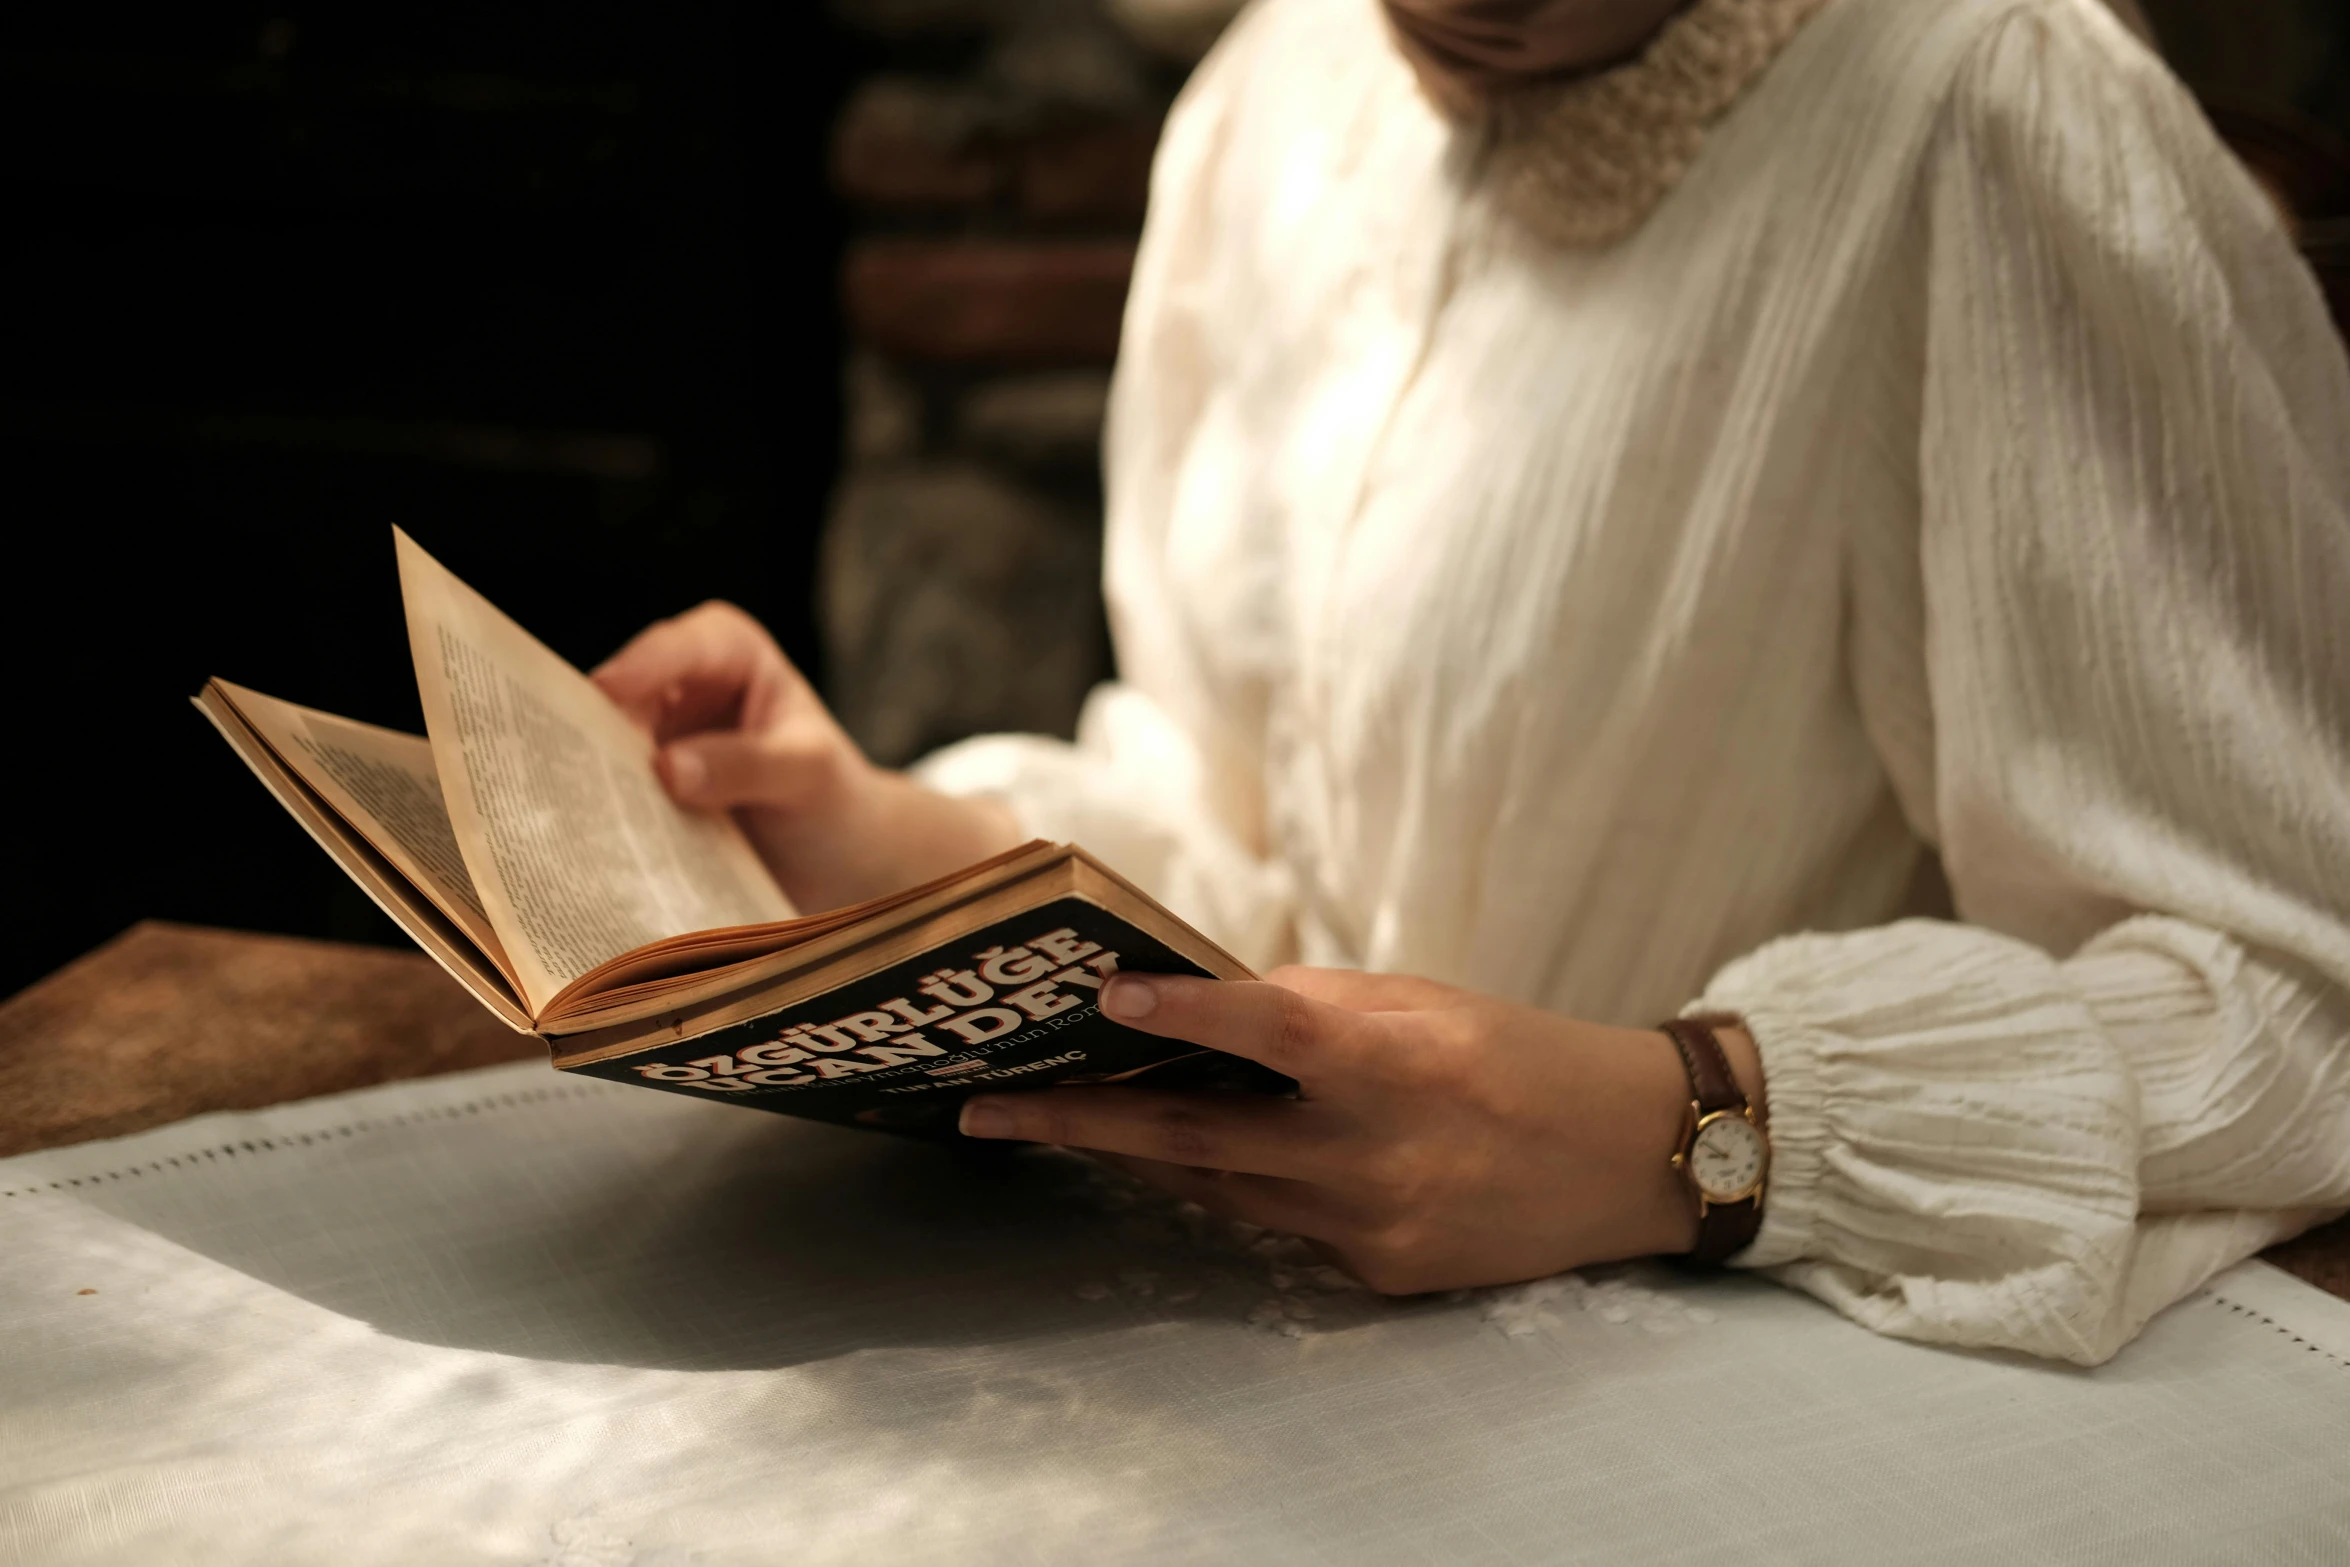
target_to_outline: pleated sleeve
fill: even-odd
[[[1879,1330],[1923,1340],[2103,1362],[2160,1309],[2249,1252],[2350,1205],[2350,370],[2315,286],[2265,202],[2156,62],[2114,42],[2091,6],[2019,5],[1972,50],[1926,158],[1918,222],[1926,226],[1920,519],[1934,824],[1961,918],[1781,939],[1728,965],[1701,1002],[1747,1016],[1764,1058],[1776,1161],[1762,1235],[1744,1257]]]

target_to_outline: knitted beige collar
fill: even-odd
[[[1495,99],[1488,113],[1494,138],[1490,171],[1502,199],[1514,215],[1553,242],[1572,247],[1602,247],[1632,232],[1664,200],[1697,157],[1707,134],[1767,68],[1804,22],[1828,0],[1695,0],[1661,29],[1639,56],[1622,66],[1568,82],[1524,89]]]

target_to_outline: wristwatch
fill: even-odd
[[[1699,1015],[1672,1019],[1659,1025],[1679,1051],[1691,1084],[1692,1100],[1681,1140],[1670,1161],[1690,1182],[1698,1202],[1699,1230],[1691,1260],[1718,1265],[1753,1242],[1758,1231],[1770,1156],[1769,1139],[1738,1083],[1714,1029],[1740,1023],[1734,1017]]]

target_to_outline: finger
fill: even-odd
[[[670,741],[655,755],[656,770],[671,796],[683,805],[710,811],[754,804],[782,809],[809,808],[835,775],[839,757],[836,738],[818,722],[788,722],[768,731],[710,731]]]
[[[1319,968],[1291,965],[1275,969],[1266,980],[1315,1000],[1356,1012],[1436,1010],[1458,1004],[1466,994],[1455,987],[1417,976],[1373,973],[1349,969]]]
[[[1331,1136],[1322,1113],[1290,1100],[1242,1094],[1183,1094],[1107,1086],[1066,1088],[1039,1092],[977,1096],[963,1106],[961,1128],[968,1136],[1037,1142],[1229,1172],[1307,1178],[1329,1167]]]
[[[1295,990],[1263,982],[1219,981],[1192,977],[1122,973],[1104,986],[1100,1002],[1102,1014],[1139,1031],[1184,1040],[1260,1062],[1307,1084],[1361,1068],[1370,1043],[1362,1016],[1308,997]]]
[[[723,689],[736,694],[749,679],[749,661],[747,653],[728,660],[723,647],[706,630],[693,625],[694,613],[649,625],[590,673],[589,679],[640,726],[656,732],[669,709],[679,705],[689,681],[700,691]]]
[[[789,665],[762,626],[734,606],[713,601],[647,628],[596,669],[589,677],[639,725],[662,739],[749,719],[748,710],[766,689],[788,680]]]
[[[1185,1201],[1192,1202],[1218,1216],[1305,1238],[1325,1255],[1336,1256],[1316,1237],[1345,1231],[1347,1222],[1327,1193],[1309,1184],[1270,1177],[1222,1174],[1155,1160],[1105,1153],[1095,1157]]]

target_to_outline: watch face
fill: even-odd
[[[1766,1148],[1762,1133],[1742,1116],[1734,1113],[1716,1113],[1701,1124],[1691,1147],[1689,1165],[1692,1176],[1701,1193],[1711,1202],[1733,1202],[1754,1193],[1762,1181]]]

